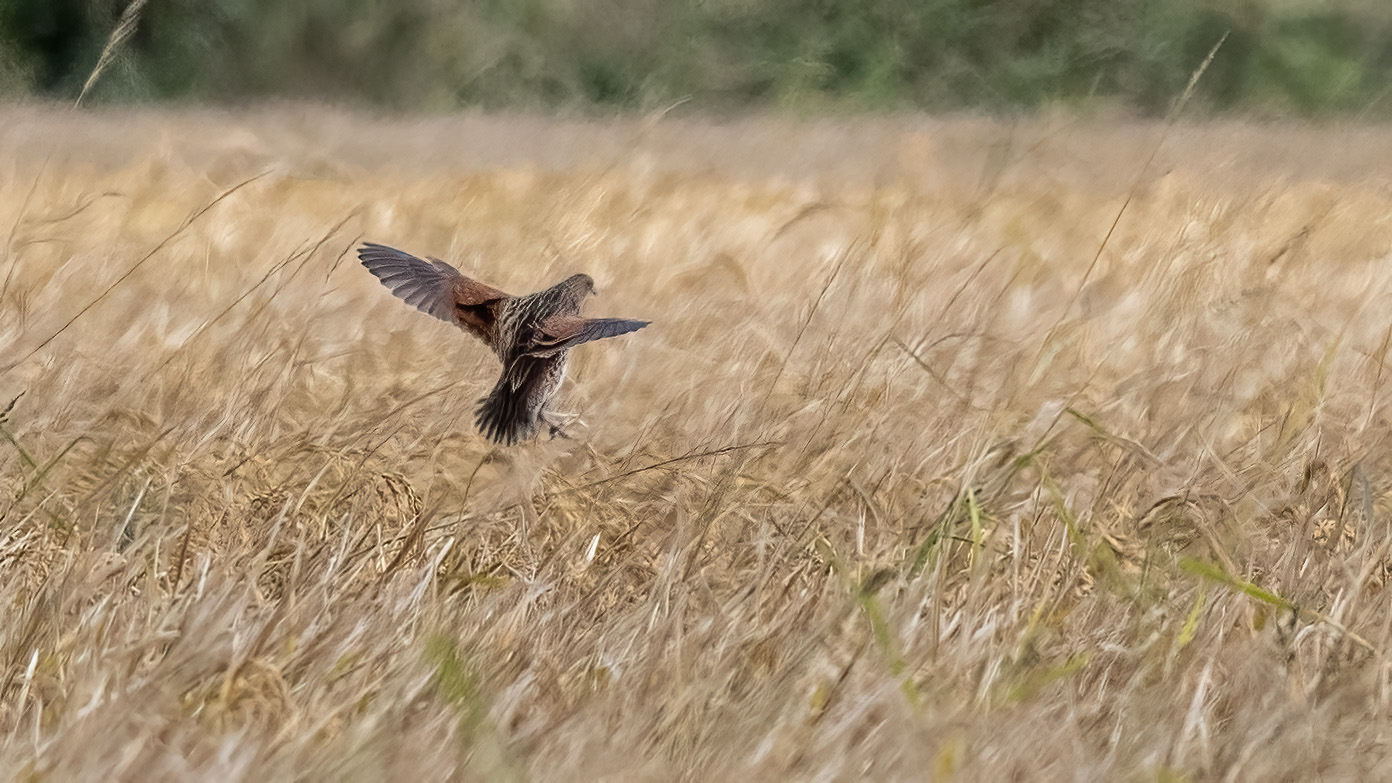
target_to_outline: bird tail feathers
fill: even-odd
[[[490,440],[496,443],[510,446],[532,436],[536,430],[536,423],[518,390],[513,389],[505,373],[487,397],[481,398],[476,414],[476,423],[481,432]]]

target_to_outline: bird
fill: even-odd
[[[546,409],[564,380],[571,349],[583,343],[630,333],[651,324],[647,321],[613,318],[587,318],[580,316],[584,299],[597,292],[591,276],[576,273],[550,288],[523,296],[514,296],[463,275],[447,262],[432,258],[428,261],[384,245],[364,241],[357,252],[363,266],[383,283],[394,295],[427,314],[456,325],[483,341],[502,363],[502,372],[490,393],[479,400],[474,421],[483,435],[491,441],[509,447],[535,436],[544,421],[553,437],[567,437]]]

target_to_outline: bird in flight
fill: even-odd
[[[514,296],[465,276],[448,263],[434,258],[428,261],[380,244],[364,243],[357,251],[363,265],[397,296],[425,313],[458,326],[482,340],[502,360],[503,372],[489,395],[480,400],[475,419],[480,431],[495,443],[511,445],[534,436],[541,422],[547,423],[552,435],[565,435],[548,414],[547,405],[556,394],[564,378],[570,349],[583,343],[629,333],[646,326],[648,321],[608,318],[583,318],[580,313],[584,297],[595,293],[594,282],[587,274],[576,274],[550,288],[524,296]]]

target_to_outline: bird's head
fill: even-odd
[[[566,287],[582,299],[585,296],[596,294],[596,289],[593,279],[587,274],[580,273],[572,276],[566,280]]]

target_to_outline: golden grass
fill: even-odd
[[[1375,128],[1181,126],[1171,135],[1090,275],[1093,256],[1162,130],[1153,124],[1043,119],[1008,127],[978,120],[576,122],[519,117],[397,121],[286,107],[244,114],[81,114],[10,108],[1,138],[0,408],[19,395],[0,428],[0,778],[34,780],[983,780],[1378,779],[1392,772],[1389,422],[1392,283],[1388,132]],[[362,237],[441,257],[511,292],[531,291],[578,270],[598,280],[592,312],[653,320],[643,332],[579,349],[557,407],[579,412],[574,438],[493,449],[472,430],[472,409],[497,372],[483,346],[395,301],[350,255]]]

